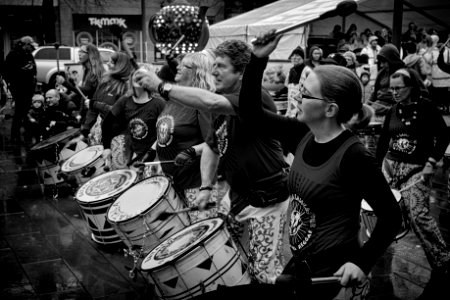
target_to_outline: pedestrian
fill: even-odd
[[[35,49],[35,43],[32,37],[28,36],[24,36],[18,41],[14,47],[8,54],[5,60],[5,69],[4,76],[14,101],[14,114],[11,129],[11,142],[14,144],[21,144],[21,129],[27,117],[27,113],[31,105],[31,100],[36,88],[36,75],[37,73],[36,64],[32,53]]]
[[[304,59],[305,54],[303,49],[298,45],[291,53],[288,60],[291,60],[292,66],[286,79],[285,85],[287,86],[288,90],[288,94],[286,114],[288,116],[295,117],[297,111],[295,103],[296,103],[295,97],[299,92],[299,87],[300,77],[304,68],[305,68]]]
[[[44,132],[44,128],[43,128],[45,120],[45,107],[44,103],[45,101],[44,96],[40,94],[35,94],[32,98],[32,105],[28,112],[27,117],[27,123],[25,129],[25,135],[31,140],[31,144],[35,144],[41,141]]]
[[[65,131],[72,128],[79,126],[78,122],[72,113],[76,110],[76,106],[72,102],[68,104],[60,101],[61,98],[59,92],[55,89],[51,89],[46,92],[45,97],[46,102],[45,119],[45,129],[44,138],[46,139],[57,134]]]

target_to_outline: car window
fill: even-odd
[[[43,49],[38,49],[34,57],[37,60],[41,59],[42,60],[55,60],[56,58],[56,49],[54,48],[41,48]],[[70,60],[70,48],[60,48],[59,51],[59,59],[64,60]]]
[[[103,51],[101,50],[99,51],[102,59],[103,63],[107,63],[110,59],[110,58],[114,52],[107,51]]]

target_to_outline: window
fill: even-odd
[[[56,60],[56,49],[54,48],[43,48],[39,50],[36,53],[34,58],[37,60]],[[59,51],[59,59],[62,60],[69,60],[71,59],[70,52],[70,48],[60,48]]]

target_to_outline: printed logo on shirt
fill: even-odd
[[[408,154],[412,154],[415,150],[417,146],[417,140],[413,138],[409,135],[404,133],[400,134],[398,134],[393,140],[392,146],[392,150],[393,150],[400,153]]]
[[[227,120],[224,120],[224,121],[215,132],[217,139],[217,143],[218,147],[219,155],[221,158],[226,153],[228,146],[228,135],[227,124]]]
[[[314,215],[299,196],[294,194],[295,195],[290,195],[292,199],[290,203],[291,213],[290,219],[289,234],[290,244],[292,250],[297,251],[303,249],[310,240],[313,231],[315,227],[315,217]]]
[[[138,118],[133,118],[129,123],[129,127],[131,135],[134,139],[141,140],[145,138],[147,136],[148,132],[148,127],[147,125],[142,119]]]
[[[171,143],[173,139],[173,135],[175,124],[173,116],[165,114],[159,117],[156,124],[157,134],[157,141],[159,146],[164,147],[169,146]]]

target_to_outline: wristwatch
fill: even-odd
[[[162,81],[158,86],[158,91],[161,96],[166,100],[169,100],[169,94],[172,88],[173,87],[171,83],[166,82]]]

